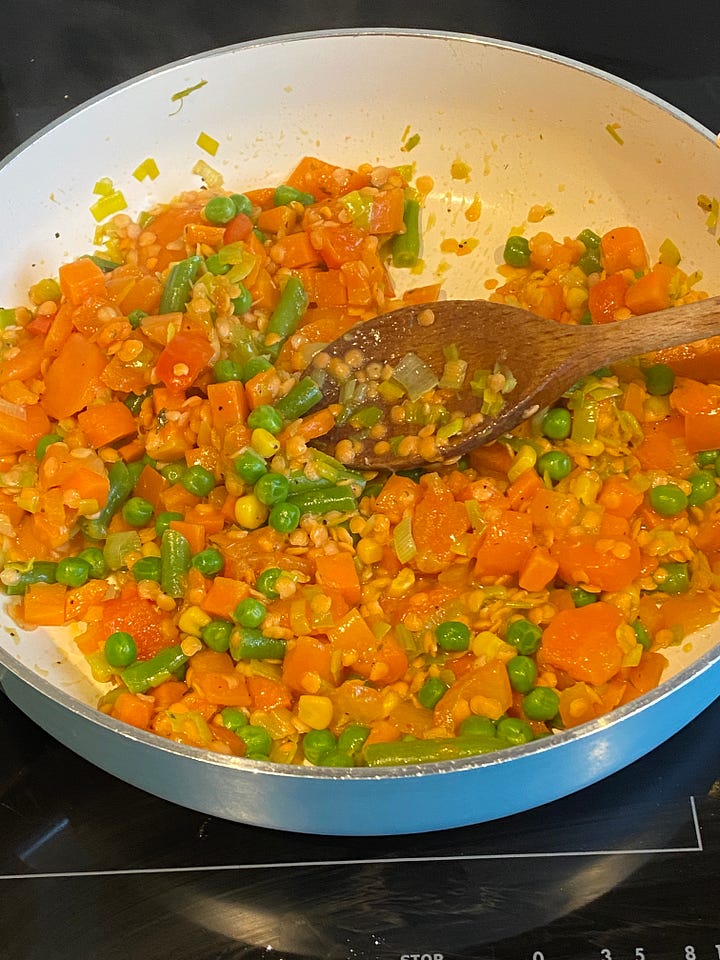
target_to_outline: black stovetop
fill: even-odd
[[[535,811],[475,827],[405,838],[321,838],[287,834],[223,822],[158,800],[88,765],[35,726],[0,693],[0,958],[14,960],[121,960],[239,960],[243,958],[421,960],[720,960],[720,701],[654,753],[602,783]],[[362,0],[239,0],[234,4],[191,0],[26,0],[21,4],[4,3],[0,19],[0,156],[72,107],[117,83],[172,60],[241,40],[306,30],[369,26],[414,27],[480,34],[540,47],[604,68],[663,97],[713,130],[720,130],[720,11],[716,0],[625,4],[555,0],[538,7],[523,0]]]

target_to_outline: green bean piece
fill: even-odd
[[[265,335],[265,348],[272,358],[276,357],[285,342],[295,331],[308,306],[308,299],[300,278],[291,275],[286,282],[277,305],[268,322]]]
[[[19,562],[13,562],[5,564],[3,585],[5,594],[12,596],[23,595],[29,586],[36,583],[56,583],[56,562],[35,560],[29,563]]]
[[[572,598],[575,607],[580,607],[597,602],[599,598],[598,594],[592,592],[580,587],[570,587],[569,592]]]
[[[638,643],[640,643],[643,648],[647,650],[652,646],[652,639],[647,629],[640,619],[636,619],[632,625]]]
[[[161,587],[168,596],[178,599],[184,596],[187,585],[187,575],[191,565],[191,552],[188,540],[182,533],[170,528],[163,533],[161,543]]]
[[[355,510],[357,505],[351,489],[347,486],[337,485],[326,486],[290,496],[287,502],[293,503],[300,508],[301,515],[310,514],[323,515],[333,511],[346,512],[351,512]]]
[[[217,361],[213,368],[213,372],[216,382],[242,381],[243,367],[235,361],[229,358],[223,359]]]
[[[259,629],[245,627],[238,627],[232,634],[230,641],[230,652],[235,660],[253,659],[258,660],[277,660],[284,658],[286,650],[286,644],[283,640],[265,636]]]
[[[192,292],[192,287],[203,260],[201,256],[192,256],[174,264],[170,269],[164,286],[158,313],[162,314],[183,311],[189,300]]]
[[[295,384],[287,394],[276,401],[274,409],[284,420],[289,421],[297,419],[311,410],[322,398],[322,392],[316,381],[310,377],[305,377]]]
[[[143,693],[173,678],[187,662],[188,658],[183,652],[180,645],[174,645],[158,652],[155,656],[148,660],[137,661],[131,664],[122,671],[120,675],[122,682],[131,693]]]
[[[247,360],[243,368],[242,375],[243,382],[246,382],[259,373],[264,372],[272,367],[271,363],[265,356],[250,356]]]
[[[165,531],[170,528],[170,524],[174,521],[183,521],[183,514],[176,511],[162,511],[156,516],[155,525],[155,529],[158,536],[162,537]]]
[[[95,518],[87,520],[84,525],[84,532],[92,539],[101,540],[106,538],[108,526],[113,516],[122,506],[132,492],[134,481],[132,474],[125,463],[121,460],[116,462],[108,469],[109,491],[106,503]]]
[[[415,740],[403,740],[387,743],[373,743],[364,747],[363,754],[365,762],[369,767],[392,766],[410,764],[446,761],[488,753],[509,745],[508,741],[499,737],[461,735],[454,738]]]
[[[405,228],[404,232],[398,234],[393,238],[391,251],[393,266],[397,268],[412,268],[417,264],[420,252],[420,204],[416,199],[408,197],[404,203],[403,217]]]
[[[248,312],[252,306],[252,294],[243,284],[239,283],[237,285],[240,291],[237,297],[233,298],[232,302],[234,315],[240,316]]]
[[[62,436],[56,433],[50,433],[43,436],[37,441],[35,449],[35,456],[39,463],[42,459],[50,446],[63,440]]]

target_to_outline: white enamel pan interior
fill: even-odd
[[[711,132],[664,102],[600,71],[536,50],[483,38],[412,31],[376,30],[296,35],[230,47],[160,69],[114,89],[65,116],[8,157],[0,169],[0,233],[4,264],[0,285],[0,306],[23,302],[30,283],[55,272],[60,261],[90,251],[95,227],[89,212],[96,180],[108,176],[124,191],[131,213],[201,183],[191,169],[200,158],[213,165],[233,190],[280,183],[304,153],[351,166],[367,161],[391,165],[411,162],[435,183],[425,214],[424,273],[412,278],[412,286],[442,277],[448,296],[482,296],[482,280],[493,274],[509,228],[524,224],[532,204],[549,205],[555,212],[542,225],[558,236],[630,223],[640,226],[652,253],[667,236],[681,249],[687,270],[702,269],[706,291],[720,294],[720,252],[696,198],[720,190],[720,151]],[[193,809],[249,824],[318,834],[359,835],[411,833],[481,822],[532,808],[579,789],[627,765],[671,736],[715,699],[720,681],[720,655],[712,628],[674,650],[668,677],[660,688],[598,721],[494,756],[382,771],[284,767],[219,757],[136,731],[95,711],[98,691],[63,631],[36,630],[21,635],[4,613],[0,633],[0,681],[9,698],[57,739],[98,766],[147,791]],[[477,239],[475,251],[461,258],[441,252],[442,239]],[[161,175],[154,181],[137,181],[131,174],[146,157],[154,157]],[[196,143],[203,132],[220,142],[216,156],[208,156]],[[478,221],[464,215],[477,196],[483,208]],[[416,133],[420,140],[410,152],[402,148]]]

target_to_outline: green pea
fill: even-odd
[[[238,284],[239,292],[238,296],[232,299],[233,311],[236,316],[240,316],[248,312],[252,306],[252,293],[242,284]]]
[[[156,532],[159,537],[162,538],[163,533],[170,528],[170,524],[174,521],[182,521],[184,516],[180,513],[175,511],[162,511],[156,516],[155,525]]]
[[[276,588],[277,581],[282,572],[281,568],[275,567],[270,567],[261,572],[257,578],[255,586],[257,590],[269,599],[279,599],[279,594]]]
[[[245,194],[239,193],[235,193],[230,196],[234,203],[236,211],[236,215],[240,213],[250,216],[253,212],[253,205],[250,199]]]
[[[132,328],[137,330],[141,325],[143,319],[148,316],[147,312],[140,309],[132,310],[127,318]]]
[[[549,409],[543,419],[541,428],[543,433],[547,438],[555,440],[563,440],[570,436],[572,425],[572,417],[570,411],[563,407],[557,407]]]
[[[370,727],[359,724],[348,724],[339,735],[337,739],[337,749],[351,755],[357,753],[363,746],[370,732]]]
[[[497,736],[496,724],[491,718],[472,714],[464,719],[461,723],[459,733],[464,736],[477,736],[493,738]]]
[[[691,486],[691,491],[688,497],[688,504],[691,506],[700,506],[716,495],[718,489],[716,483],[715,476],[707,470],[692,475],[688,479]]]
[[[88,563],[90,567],[90,577],[96,579],[103,579],[107,574],[108,570],[102,549],[98,547],[88,547],[79,552],[78,557]]]
[[[78,556],[74,557],[67,557],[58,561],[56,568],[56,581],[70,587],[78,587],[83,585],[90,578],[91,570],[91,566],[88,561]]]
[[[632,625],[637,641],[642,645],[645,650],[649,649],[652,643],[652,639],[647,629],[639,619],[636,619]]]
[[[62,442],[63,438],[58,433],[50,433],[41,437],[37,442],[35,448],[35,456],[38,461],[42,460],[48,448],[55,443]]]
[[[467,650],[470,644],[471,632],[468,626],[464,623],[460,621],[446,621],[437,626],[435,632],[437,643],[440,648],[450,652],[463,651]]]
[[[248,725],[248,719],[246,715],[240,708],[234,707],[224,707],[220,714],[223,724],[226,728],[236,732],[240,729]]]
[[[534,741],[534,735],[532,729],[528,723],[520,718],[512,717],[504,717],[497,721],[497,737],[505,740],[514,745],[518,745],[529,742]]]
[[[225,652],[229,649],[230,641],[233,629],[233,624],[227,620],[219,619],[213,619],[201,629],[201,639],[210,649],[219,652]]]
[[[557,450],[551,450],[543,454],[537,459],[536,468],[540,475],[547,475],[551,481],[558,481],[568,476],[571,472],[573,468],[573,462],[570,456],[563,451]]]
[[[251,411],[247,418],[247,424],[252,429],[264,429],[275,436],[283,429],[283,418],[273,406],[262,404]]]
[[[515,690],[521,693],[527,693],[532,689],[537,677],[537,668],[535,662],[529,657],[522,655],[517,655],[509,660],[506,664],[506,668],[511,686]]]
[[[192,557],[191,565],[206,577],[212,577],[220,573],[224,566],[224,559],[222,553],[214,547],[209,547],[196,554]]]
[[[669,562],[660,566],[657,571],[661,574],[660,578],[655,577],[657,585],[659,591],[669,594],[678,594],[687,592],[690,587],[690,574],[688,564],[680,562]]]
[[[261,626],[267,614],[267,608],[263,603],[255,598],[248,597],[238,603],[233,614],[233,618],[240,626],[250,628],[257,628]]]
[[[436,677],[429,677],[424,683],[417,693],[417,698],[421,705],[426,708],[432,710],[448,689],[448,685]]]
[[[213,372],[216,382],[242,381],[242,366],[236,362],[230,359],[221,359],[216,362],[213,368]]]
[[[223,225],[227,223],[237,215],[237,210],[235,202],[232,197],[221,196],[217,196],[210,199],[205,206],[204,211],[204,215],[209,222],[215,225]]]
[[[515,647],[521,655],[530,655],[536,652],[540,644],[542,636],[542,630],[538,625],[524,618],[520,618],[513,621],[507,626],[505,638],[506,642]]]
[[[135,580],[139,582],[145,580],[152,581],[160,583],[162,575],[162,562],[160,557],[150,556],[146,556],[138,559],[132,566],[132,574]]]
[[[304,206],[308,206],[316,202],[313,195],[299,190],[289,185],[284,184],[277,187],[274,192],[274,206],[286,205],[292,202],[299,202]]]
[[[664,396],[670,394],[674,388],[675,376],[674,371],[668,365],[661,363],[657,363],[647,367],[644,371],[644,375],[648,392],[652,395],[657,396]]]
[[[592,325],[593,321],[592,316],[589,310],[585,310],[578,321],[580,325]]]
[[[263,727],[249,723],[247,725],[239,727],[234,731],[245,741],[248,754],[257,759],[266,758],[269,753],[272,746],[272,739],[268,731]]]
[[[265,459],[252,449],[248,447],[234,462],[235,470],[244,482],[248,484],[253,484],[262,476],[268,472],[268,468]]]
[[[310,730],[304,735],[302,743],[304,755],[311,763],[316,764],[322,763],[325,756],[337,747],[337,739],[331,731],[326,729],[322,730]]]
[[[111,666],[120,668],[128,666],[136,660],[137,656],[137,647],[133,636],[129,633],[125,631],[116,631],[108,636],[104,645],[104,654],[107,661]]]
[[[286,502],[275,504],[271,509],[268,518],[268,525],[279,533],[287,533],[291,532],[297,528],[300,522],[301,516],[301,509],[297,504]]]
[[[133,527],[143,527],[147,525],[153,517],[154,511],[153,505],[147,499],[137,496],[129,498],[123,505],[122,510],[123,518],[127,524]]]
[[[178,461],[168,464],[160,470],[161,474],[172,484],[180,482],[187,469],[186,465]]]
[[[261,476],[256,482],[254,486],[254,492],[260,502],[268,506],[280,503],[286,500],[289,494],[290,488],[288,479],[282,474],[272,472],[268,472]]]
[[[524,713],[530,720],[545,721],[550,720],[557,714],[559,707],[559,695],[555,689],[548,687],[540,686],[533,689],[524,695],[522,703]]]
[[[577,266],[588,276],[594,273],[600,273],[603,268],[602,262],[598,251],[593,251],[589,250],[577,260]]]
[[[720,456],[720,450],[716,449],[712,449],[708,450],[700,451],[695,455],[695,462],[701,467],[715,467],[717,461]]]
[[[194,464],[187,469],[183,475],[180,482],[185,489],[190,493],[200,497],[207,496],[214,488],[216,484],[214,475],[211,471],[199,464]]]
[[[598,598],[597,594],[591,592],[581,587],[570,587],[569,592],[572,598],[575,607],[582,607],[597,602]]]
[[[650,504],[655,511],[663,516],[669,517],[677,515],[687,508],[688,504],[688,498],[681,488],[674,484],[661,484],[652,488],[649,493],[649,498]]]
[[[524,267],[528,265],[530,261],[530,252],[528,240],[524,237],[520,236],[512,236],[507,239],[503,253],[503,258],[508,265],[515,267]]]

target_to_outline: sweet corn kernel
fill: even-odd
[[[196,638],[200,638],[202,629],[205,626],[211,621],[211,617],[201,608],[197,606],[190,606],[183,611],[178,621],[179,628],[182,632],[190,635]]]
[[[279,440],[267,430],[263,428],[257,428],[253,430],[251,437],[251,446],[253,450],[261,456],[267,459],[275,455],[279,450],[281,445]]]
[[[252,530],[259,528],[265,523],[269,514],[268,508],[259,500],[255,494],[251,493],[238,498],[235,505],[235,516],[236,520],[241,527]]]
[[[403,568],[392,581],[388,589],[388,595],[394,598],[400,598],[415,584],[415,574],[410,568]]]
[[[512,482],[520,476],[524,472],[534,467],[537,459],[537,453],[535,449],[529,445],[522,445],[519,450],[508,472],[508,479]]]
[[[313,729],[326,729],[330,723],[333,715],[333,704],[329,697],[318,695],[304,694],[298,698],[297,712],[300,720]]]
[[[371,538],[362,538],[358,543],[356,549],[357,555],[363,564],[367,565],[378,562],[382,559],[383,553],[382,547],[378,542]]]

